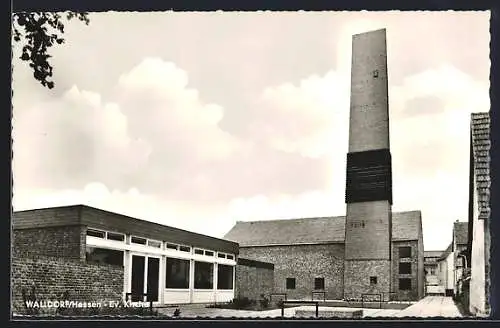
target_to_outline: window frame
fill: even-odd
[[[411,274],[412,272],[412,263],[410,262],[400,262],[398,268],[398,272],[400,275],[405,274]],[[408,272],[402,272],[402,267],[404,268],[408,267],[409,268]]]
[[[412,289],[412,279],[410,278],[399,278],[398,283],[398,290],[401,291],[411,291]],[[402,288],[402,285],[405,285],[401,283],[404,281],[404,282],[408,282],[408,286],[405,286],[405,288]]]
[[[294,277],[287,277],[286,280],[286,290],[295,290],[296,288],[296,278]],[[293,281],[293,287],[291,286],[292,284]]]
[[[191,272],[191,261],[190,259],[186,259],[173,257],[166,256],[165,271],[165,285],[164,289],[181,290],[189,290],[190,286]],[[169,287],[168,284],[168,280],[169,276],[168,276],[167,272],[169,265],[169,260],[172,261],[172,260],[177,261],[184,263],[188,262],[187,263],[187,287]]]
[[[412,247],[410,246],[399,246],[398,249],[398,255],[400,259],[405,259],[412,258]],[[410,250],[408,251],[409,255],[407,256],[402,255],[402,253],[405,253],[401,250]]]
[[[314,290],[325,290],[325,278],[323,277],[315,277],[314,280]],[[318,284],[318,282],[322,282],[320,283]],[[319,285],[319,287],[317,286]]]
[[[86,236],[92,237],[95,238],[104,239],[108,239],[106,238],[107,234],[107,231],[99,229],[93,228],[88,227],[86,230]],[[92,235],[88,233],[90,232],[95,232],[96,234],[99,233],[99,234],[102,233],[102,237],[100,236]]]

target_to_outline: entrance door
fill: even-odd
[[[131,282],[132,302],[142,301],[143,297],[139,295],[144,293],[145,271],[145,256],[132,255],[132,273]]]
[[[156,302],[158,301],[159,281],[160,259],[155,257],[148,257],[147,280],[147,293],[150,298],[148,298],[148,301],[152,301]]]
[[[152,256],[132,255],[131,282],[132,302],[145,301],[159,302],[159,290],[160,268],[160,258]],[[142,294],[148,293],[149,298],[142,297]]]

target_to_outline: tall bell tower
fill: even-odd
[[[352,36],[351,94],[349,128],[349,144],[347,158],[347,170],[345,199],[346,205],[344,288],[344,299],[360,299],[363,293],[378,293],[386,297],[391,290],[391,248],[392,212],[392,174],[389,134],[388,81],[386,39],[386,30],[382,29]]]

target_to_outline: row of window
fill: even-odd
[[[171,258],[167,257],[166,264],[166,273],[165,288],[178,289],[188,289],[190,280],[190,260]],[[91,263],[106,264],[123,266],[124,256],[124,251],[108,249],[87,246],[86,251],[86,262]],[[213,289],[214,277],[214,264],[210,263],[194,261],[194,289]],[[234,268],[233,266],[218,264],[217,271],[217,289],[233,289],[233,274]]]
[[[411,286],[412,286],[410,278],[400,278],[399,281],[399,290],[411,290]],[[315,278],[314,283],[314,289],[317,290],[324,290],[325,288],[325,283],[324,278]],[[289,290],[294,290],[296,287],[296,278],[286,278],[286,289]],[[370,285],[375,286],[373,285],[377,285],[378,281],[376,280],[378,280],[376,276],[371,276],[370,279]]]
[[[314,289],[317,290],[324,290],[325,286],[324,278],[315,278],[314,281]],[[290,289],[292,290],[296,288],[296,278],[286,278],[286,289]]]
[[[412,286],[410,278],[400,278],[399,281],[399,290],[411,290],[411,286]],[[377,285],[378,281],[377,277],[375,276],[371,276],[370,279],[370,285],[372,286]]]
[[[166,275],[165,288],[174,289],[189,289],[190,273],[190,261],[181,259],[167,258]],[[212,263],[194,261],[194,289],[213,289],[214,277],[214,264]],[[234,266],[217,264],[217,288],[222,290],[233,289],[233,276]]]
[[[93,237],[111,240],[125,242],[125,235],[120,233],[111,232],[88,228],[87,231],[87,235]],[[162,249],[162,243],[161,241],[134,236],[131,236],[131,243],[141,245],[146,245],[150,247],[158,248]],[[169,249],[176,250],[184,252],[191,252],[191,247],[172,243],[165,242],[165,249]],[[194,249],[194,253],[198,255],[211,256],[215,255],[214,251],[199,249]],[[234,255],[230,254],[221,253],[217,253],[218,258],[224,258],[234,260]]]

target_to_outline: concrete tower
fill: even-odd
[[[391,241],[392,219],[391,213],[392,199],[392,174],[389,138],[388,90],[387,67],[386,30],[382,29],[365,33],[354,35],[352,41],[351,91],[349,130],[349,145],[347,157],[346,202],[346,220],[344,282],[344,297],[348,299],[360,299],[363,293],[377,293],[387,298],[391,289]]]

